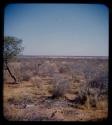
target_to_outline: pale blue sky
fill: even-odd
[[[28,55],[60,55],[81,56],[108,56],[109,32],[108,30],[109,26],[108,21],[109,23],[109,11],[107,7],[105,5],[101,4],[10,4],[5,8],[4,23],[4,35],[14,36],[23,40],[23,44],[24,48],[23,54]]]

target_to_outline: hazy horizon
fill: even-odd
[[[28,55],[22,54],[17,56],[52,56],[50,57],[55,56],[59,57],[57,56],[62,57],[60,56],[67,57],[109,57],[107,56],[88,56],[76,55],[70,56],[72,55],[50,55],[52,54],[48,55]]]
[[[104,5],[102,4],[10,4],[5,8],[4,23],[4,35],[9,36],[14,36],[23,40],[23,44],[24,48],[23,55],[29,55],[36,56],[40,55],[59,56],[108,56],[109,48],[109,14],[108,8]]]

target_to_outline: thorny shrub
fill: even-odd
[[[95,68],[97,69],[92,69],[92,68],[89,64],[84,71],[85,79],[85,83],[83,83],[83,84],[80,88],[79,94],[77,98],[74,101],[75,103],[84,104],[87,102],[88,103],[87,105],[94,107],[96,107],[98,102],[99,102],[99,99],[101,95],[105,95],[103,96],[107,95],[108,91],[108,73],[105,69],[105,71],[98,68],[100,67]]]
[[[67,94],[67,92],[69,88],[69,81],[61,78],[58,76],[57,76],[54,81],[53,89],[52,92],[52,96],[53,98],[57,98],[64,95],[66,92]]]

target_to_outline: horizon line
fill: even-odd
[[[54,56],[61,57],[61,56],[65,57],[69,56],[67,57],[110,57],[107,55],[108,56],[104,56],[100,55],[102,56],[97,55],[99,56],[94,55],[90,56],[86,55],[79,55],[81,56],[77,55],[33,55],[23,54],[18,56]]]

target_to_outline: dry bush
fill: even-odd
[[[81,105],[85,104],[86,100],[87,102],[87,97],[86,90],[85,89],[81,87],[78,94],[77,93],[77,97],[71,102],[75,102],[73,103]]]
[[[4,116],[7,120],[12,121],[47,121],[51,120],[49,117],[49,116],[43,114],[36,109],[38,108],[34,108],[22,109],[18,109],[14,107],[12,107],[8,106],[4,108]]]
[[[59,73],[69,73],[69,66],[67,64],[61,63],[58,67]]]
[[[37,77],[33,77],[32,79],[31,77],[31,82],[33,86],[40,88],[41,86],[42,81],[41,78]]]
[[[57,82],[53,85],[52,96],[53,98],[57,98],[63,96],[66,92],[67,94],[67,92],[69,88],[69,81],[68,80],[60,79],[56,79],[55,82]]]
[[[80,83],[80,79],[77,75],[73,75],[72,78],[73,82],[76,83]]]
[[[27,81],[33,76],[34,68],[32,64],[32,63],[27,62],[29,63],[25,62],[18,62],[20,63],[16,62],[11,62],[10,64],[9,62],[9,67],[12,73],[16,78],[17,82],[19,82],[20,83],[23,79],[23,81]],[[4,73],[4,77],[5,79],[9,79],[10,76],[6,73],[6,70]]]
[[[39,74],[43,76],[51,76],[55,73],[59,71],[58,70],[56,65],[57,64],[53,63],[46,62],[42,64],[39,68]]]
[[[34,103],[34,98],[33,100],[32,96],[26,95],[21,95],[19,96],[13,96],[9,98],[8,99],[8,103],[11,104],[18,105],[29,104]]]
[[[24,73],[22,76],[22,80],[25,81],[29,81],[31,76],[30,73]]]
[[[34,69],[32,63],[27,63],[23,62],[25,63],[21,63],[21,70],[20,68],[21,72],[21,77],[23,78],[20,78],[24,81],[26,81],[30,80],[30,79],[33,75],[33,71]]]
[[[85,78],[85,82],[83,84],[80,88],[79,93],[77,97],[74,101],[75,103],[82,104],[86,104],[88,108],[89,107],[97,107],[98,103],[102,100],[99,100],[100,96],[106,96],[108,92],[108,74],[107,69],[99,69],[99,67],[94,67],[93,69],[92,65],[88,65],[86,66],[85,67],[84,72]],[[106,99],[105,101],[107,101]]]

